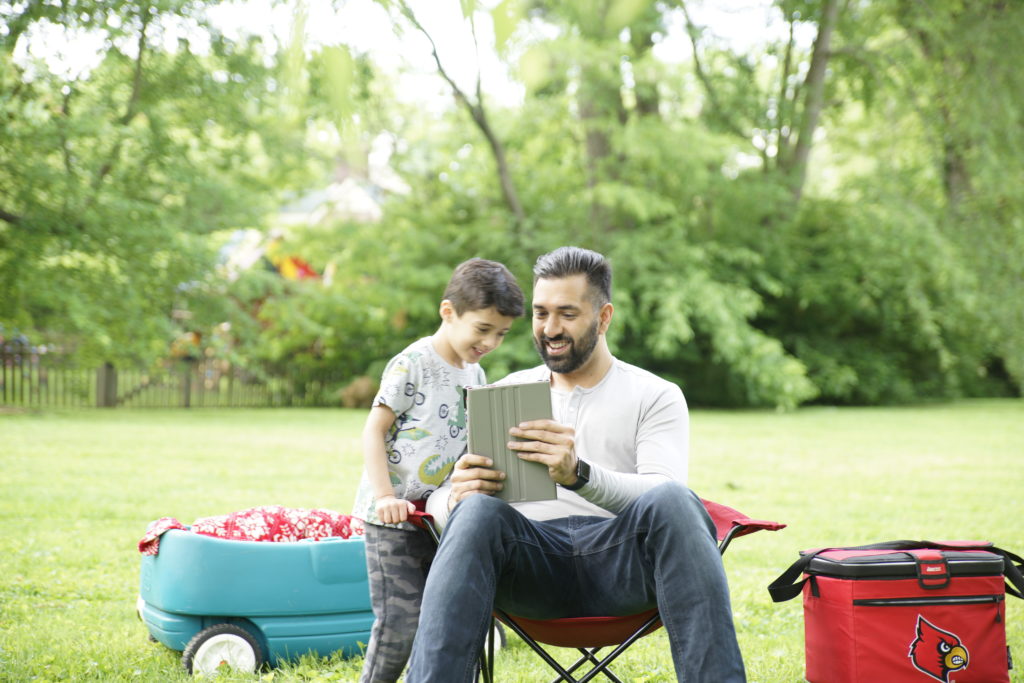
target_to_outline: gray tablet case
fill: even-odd
[[[526,383],[470,387],[465,391],[468,416],[468,452],[486,456],[493,460],[495,469],[506,472],[503,490],[494,495],[511,503],[556,499],[556,484],[549,478],[547,467],[541,464],[522,460],[506,445],[511,438],[507,430],[526,420],[552,418],[549,381]]]

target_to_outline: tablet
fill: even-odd
[[[493,467],[506,473],[503,489],[494,495],[510,503],[556,499],[556,485],[550,478],[545,464],[521,460],[515,452],[506,446],[510,440],[509,429],[525,421],[552,418],[552,411],[549,381],[543,381],[473,387],[466,388],[466,399],[468,426],[468,452],[489,457],[494,463]]]

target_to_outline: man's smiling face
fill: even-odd
[[[588,361],[598,341],[600,319],[593,302],[585,275],[579,274],[564,278],[537,280],[534,286],[533,299],[533,322],[534,344],[546,365],[554,372],[564,374],[575,372]]]

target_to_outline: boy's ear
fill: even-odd
[[[440,303],[439,312],[440,316],[444,322],[450,322],[457,315],[454,306],[450,300],[445,299]]]

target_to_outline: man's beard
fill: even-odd
[[[597,344],[598,336],[599,321],[595,320],[593,324],[578,341],[563,333],[555,337],[534,336],[534,344],[543,361],[552,372],[566,374],[574,372],[580,368],[590,357]],[[569,351],[563,355],[553,356],[549,355],[546,346],[546,342],[558,342],[561,341],[569,341]]]

